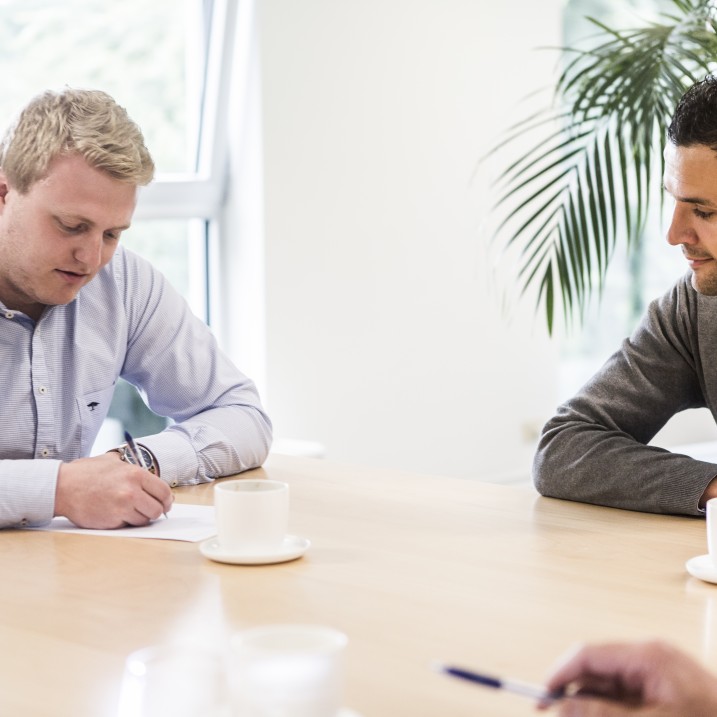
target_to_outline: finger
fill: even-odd
[[[139,492],[135,498],[133,507],[136,512],[146,518],[148,522],[156,520],[161,517],[163,513],[165,513],[167,509],[164,504],[146,492]]]
[[[635,689],[625,683],[621,676],[591,675],[586,675],[569,687],[568,694],[572,696],[577,696],[601,698],[606,698],[623,703],[639,704],[642,700],[642,689]]]
[[[141,512],[139,510],[133,509],[124,518],[126,525],[130,527],[142,527],[148,525],[155,518],[149,518]]]
[[[571,653],[557,668],[547,682],[547,690],[554,691],[566,688],[572,683],[576,683],[581,686],[588,680],[602,679],[607,680],[624,681],[625,674],[635,672],[635,665],[639,666],[643,663],[635,656],[639,658],[643,649],[643,645],[609,644],[585,646]]]
[[[141,479],[141,486],[143,490],[159,500],[163,501],[171,496],[171,490],[167,484],[160,478],[145,470],[142,470]]]
[[[583,644],[576,644],[564,653],[555,663],[550,671],[550,675],[546,683],[546,689],[551,692],[562,690],[571,682],[580,677],[583,654],[586,648]]]
[[[561,701],[558,713],[559,717],[626,717],[645,714],[637,708],[619,704],[613,701],[598,699],[578,697],[568,698]]]
[[[174,496],[170,491],[170,494],[168,498],[168,500],[163,503],[163,513],[166,515],[172,508],[175,500]]]
[[[141,486],[144,491],[162,505],[162,512],[165,513],[170,510],[174,501],[174,496],[169,486],[160,478],[144,470],[142,478]]]

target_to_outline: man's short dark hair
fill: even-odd
[[[668,130],[668,138],[675,146],[707,145],[717,152],[717,78],[710,75],[703,80],[694,84],[682,97],[678,103]]]

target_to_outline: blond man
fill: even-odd
[[[100,91],[68,89],[40,94],[25,107],[0,144],[0,351],[3,385],[0,440],[0,527],[44,524],[61,514],[79,526],[97,529],[146,524],[172,509],[171,486],[206,481],[261,465],[271,442],[271,427],[252,382],[236,369],[218,347],[214,337],[155,268],[120,245],[121,234],[130,226],[139,188],[151,181],[155,168],[139,128],[110,96]],[[149,470],[133,464],[132,454],[123,446],[102,456],[88,457],[111,400],[119,376],[140,388],[152,410],[174,420],[163,432],[140,439],[140,448]]]

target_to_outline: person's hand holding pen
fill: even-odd
[[[135,465],[120,459],[119,453],[113,451],[90,458],[82,458],[60,465],[56,486],[54,515],[66,517],[79,527],[95,529],[112,529],[129,525],[144,526],[168,513],[172,506],[173,496],[170,488],[163,480],[146,470],[139,462]]]
[[[124,432],[127,447],[134,458],[134,464],[148,471],[151,470],[144,459],[143,452],[138,447],[130,433],[127,431]],[[163,514],[165,518],[167,518],[167,514],[165,510]]]
[[[481,686],[513,693],[535,700],[539,710],[553,709],[559,717],[717,717],[717,678],[684,652],[658,641],[644,643],[591,645],[573,651],[563,660],[544,686],[491,676],[473,670],[441,664],[434,665],[440,672]]]
[[[549,678],[546,688],[550,692],[564,692],[566,696],[552,704],[558,717],[628,717],[632,715],[644,717],[714,717],[717,713],[717,678],[686,654],[662,642],[594,645],[583,647],[569,655]]]

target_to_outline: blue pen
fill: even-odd
[[[478,673],[461,668],[439,664],[435,668],[445,674],[477,684],[495,689],[501,689],[537,700],[544,703],[548,703],[561,698],[564,694],[560,692],[551,692],[540,686],[507,679],[501,679]]]
[[[125,430],[124,434],[126,443],[136,462],[136,464],[146,470],[149,470],[144,460],[141,452],[138,448],[133,438],[129,432]],[[165,518],[169,518],[168,517],[165,511],[163,514]]]

